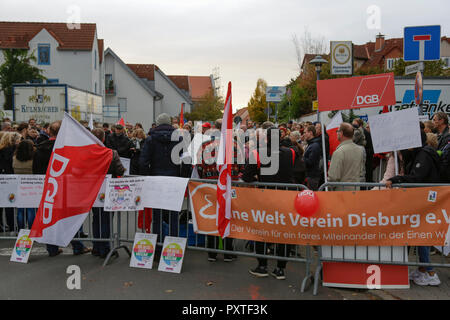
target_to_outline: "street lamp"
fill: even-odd
[[[317,74],[317,80],[320,80],[320,75],[322,64],[327,63],[329,62],[321,57],[323,56],[317,55],[314,59],[309,62],[310,64],[315,66],[315,70]],[[319,110],[317,110],[317,121],[320,122],[320,117]]]

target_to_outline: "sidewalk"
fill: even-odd
[[[361,290],[330,288],[319,286],[318,296],[312,296],[312,285],[303,293],[299,292],[304,273],[304,266],[298,263],[289,262],[287,266],[287,280],[277,280],[270,276],[266,278],[256,278],[249,274],[248,269],[256,265],[255,258],[241,257],[230,263],[223,262],[222,255],[218,254],[218,260],[213,263],[207,261],[207,253],[188,250],[184,262],[181,274],[159,272],[156,262],[151,270],[130,268],[128,255],[121,249],[119,259],[113,259],[109,265],[103,268],[101,259],[91,255],[73,256],[71,248],[65,248],[63,254],[52,258],[48,257],[44,246],[35,243],[28,264],[13,263],[9,261],[13,241],[0,241],[0,274],[4,275],[0,289],[0,299],[138,299],[213,300],[383,300],[450,299],[450,269],[436,269],[443,284],[438,287],[420,287],[412,283],[410,290]],[[70,274],[65,273],[69,265],[78,265],[82,271],[81,290],[67,290],[66,282]],[[269,261],[269,267],[274,266],[274,261]]]

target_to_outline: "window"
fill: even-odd
[[[443,63],[444,61],[444,66],[443,66],[445,69],[450,68],[450,57],[442,57]]]
[[[59,79],[47,79],[47,84],[57,84],[59,83]]]
[[[388,58],[390,59],[386,59],[386,66],[388,70],[390,70],[394,68],[394,65],[396,61],[400,59],[401,58]]]
[[[97,83],[95,81],[95,93],[97,93]]]
[[[48,44],[39,44],[38,47],[38,64],[41,65],[50,65],[50,45]]]
[[[94,54],[94,68],[96,71],[97,67],[97,52],[95,49]]]
[[[32,84],[42,84],[43,82],[43,80],[41,79],[33,79],[29,82]]]

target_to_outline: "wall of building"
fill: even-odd
[[[161,101],[156,110],[156,117],[162,113],[166,113],[172,116],[179,116],[181,109],[181,104],[185,102],[184,112],[190,112],[191,106],[185,98],[164,78],[159,72],[155,71],[155,90],[159,92],[165,96]]]

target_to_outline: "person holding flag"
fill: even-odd
[[[220,140],[214,139],[203,144],[200,150],[207,155],[202,157],[202,165],[200,165],[200,171],[201,177],[211,178],[218,177],[217,188],[216,222],[220,236],[225,240],[225,250],[232,251],[233,247],[232,239],[228,238],[230,231],[231,209],[231,180],[239,180],[239,173],[241,170],[237,160],[238,156],[243,154],[239,152],[236,141],[233,138],[233,126],[232,103],[231,82],[229,82],[222,121],[218,120],[215,123],[215,129],[220,131]],[[203,152],[213,146],[218,144],[217,164],[216,168],[210,168],[204,163],[210,163],[206,158],[208,154],[212,157],[216,157],[214,148],[209,152]],[[208,248],[218,248],[219,242],[216,237],[208,236],[207,238]],[[212,262],[216,260],[217,253],[208,252],[208,260]],[[233,260],[233,255],[227,254],[223,256],[225,262],[229,262]],[[209,172],[215,172],[213,177]]]
[[[112,160],[112,150],[105,148],[100,141],[69,115],[65,112],[63,123],[55,122],[50,125],[50,138],[45,146],[40,145],[35,155],[33,163],[33,173],[40,174],[46,173],[43,193],[36,217],[30,232],[29,237],[40,243],[45,243],[50,256],[55,256],[63,252],[58,246],[66,247],[81,227],[93,204]],[[78,241],[71,241],[75,255],[92,251],[85,247]]]

